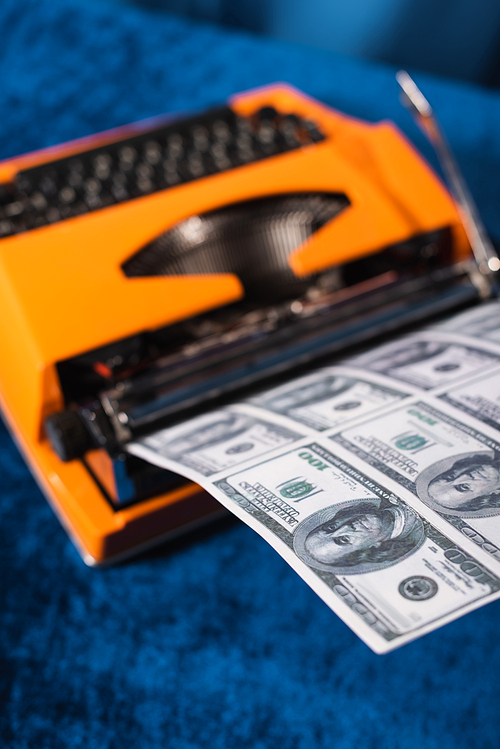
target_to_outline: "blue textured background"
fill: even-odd
[[[277,38],[367,59],[385,61],[405,67],[414,66],[426,71],[500,87],[500,5],[497,0],[386,0],[240,0],[127,0],[99,0],[99,2],[119,2],[166,10],[194,18],[214,21],[230,27],[243,29]]]
[[[0,743],[9,749],[110,749],[133,748],[317,749],[497,749],[500,743],[498,697],[500,604],[495,603],[387,656],[374,656],[257,535],[235,522],[106,571],[90,570],[83,565],[34,483],[6,432],[0,427],[1,695]],[[199,108],[222,100],[235,91],[281,79],[289,81],[334,106],[368,119],[393,118],[422,146],[408,116],[399,106],[392,70],[161,15],[71,0],[3,0],[0,9],[0,157],[6,156],[171,110]],[[492,234],[500,239],[500,96],[428,77],[418,77],[440,115]]]

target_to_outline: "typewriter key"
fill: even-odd
[[[38,183],[38,187],[43,194],[48,197],[55,195],[57,192],[56,174],[54,170],[52,170],[44,174],[40,179]]]
[[[229,143],[232,139],[232,135],[229,127],[227,123],[222,120],[216,120],[213,124],[212,128],[213,134],[216,140],[220,142],[225,144]]]
[[[193,139],[193,145],[197,151],[204,152],[208,150],[210,144],[208,137],[208,133],[205,127],[201,126],[197,126],[191,129],[190,133]]]
[[[25,195],[29,196],[32,192],[34,188],[32,181],[28,177],[24,175],[17,175],[15,182],[16,186],[19,191]]]
[[[137,152],[133,147],[129,146],[125,146],[119,150],[119,157],[121,162],[125,164],[132,164],[136,160],[137,156]]]
[[[19,201],[15,201],[15,202],[7,204],[4,209],[4,214],[9,217],[18,216],[23,212],[23,204]]]
[[[59,198],[62,202],[67,204],[71,203],[75,200],[76,196],[75,190],[71,187],[64,187],[59,193]]]
[[[99,194],[102,190],[102,183],[95,178],[87,178],[84,183],[83,186],[87,194]]]
[[[147,141],[144,147],[144,157],[146,161],[150,164],[154,165],[158,164],[161,159],[161,149],[159,143],[155,141]]]
[[[169,158],[177,160],[182,159],[184,155],[183,138],[178,134],[173,134],[168,137],[167,142],[167,154]]]

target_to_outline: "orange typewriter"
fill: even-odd
[[[136,436],[236,396],[351,345],[486,296],[493,288],[473,257],[454,200],[426,164],[391,123],[368,124],[340,114],[287,86],[278,85],[235,96],[225,107],[187,119],[138,124],[0,163],[0,346],[0,392],[3,413],[39,483],[88,564],[99,564],[117,559],[224,513],[216,501],[187,480],[126,454],[123,446]]]

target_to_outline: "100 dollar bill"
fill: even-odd
[[[357,456],[370,466],[407,489],[421,502],[459,530],[500,563],[500,443],[470,424],[460,421],[431,404],[419,400],[331,436],[331,440]]]

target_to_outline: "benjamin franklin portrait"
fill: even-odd
[[[358,574],[384,568],[393,565],[416,551],[425,539],[423,524],[418,514],[405,504],[389,500],[375,499],[355,500],[328,507],[313,514],[297,526],[294,535],[294,549],[298,557],[312,568],[339,574]]]

